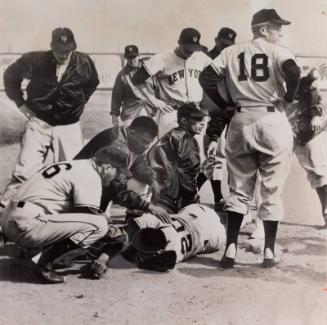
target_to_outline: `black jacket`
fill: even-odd
[[[4,81],[5,91],[8,97],[14,101],[18,107],[25,103],[23,95],[22,84],[23,79],[28,79],[29,81],[26,89],[27,95],[26,105],[32,110],[37,117],[52,125],[64,125],[74,123],[78,121],[83,111],[85,105],[99,83],[98,74],[92,61],[88,55],[80,52],[73,52],[67,69],[59,82],[57,81],[56,72],[57,63],[53,55],[52,51],[40,51],[38,52],[30,52],[23,55],[16,61],[7,68],[4,74]]]

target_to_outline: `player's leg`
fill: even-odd
[[[257,168],[256,152],[252,151],[251,144],[253,137],[251,125],[246,125],[243,120],[243,116],[235,114],[232,120],[227,133],[226,146],[226,158],[228,174],[228,184],[230,189],[230,193],[225,204],[225,209],[227,212],[227,231],[226,248],[224,256],[221,262],[223,268],[233,268],[237,247],[237,241],[240,228],[244,215],[248,213],[250,203],[252,199],[256,180]]]
[[[307,177],[309,181],[312,188],[316,190],[320,201],[322,210],[322,214],[324,218],[324,226],[327,227],[327,148],[326,144],[327,138],[327,131],[323,131],[304,146],[300,146],[299,144],[295,143],[294,147],[294,151],[301,166],[307,173]]]
[[[261,188],[260,193],[262,201],[259,210],[259,215],[263,222],[265,235],[264,256],[263,267],[272,267],[277,261],[275,258],[275,244],[277,231],[279,222],[283,217],[283,204],[281,195],[284,184],[288,174],[291,160],[293,144],[293,135],[288,121],[285,116],[276,112],[264,119],[257,125],[257,148],[260,152],[259,161],[259,171],[261,178]]]
[[[2,195],[0,202],[1,207],[4,208],[9,202],[13,194],[21,184],[31,177],[35,173],[42,169],[50,147],[51,141],[51,126],[35,117],[31,117],[26,123],[25,130],[21,142],[21,146],[12,177],[10,182],[5,189]]]
[[[52,144],[54,159],[54,163],[73,159],[78,152],[82,149],[84,144],[81,129],[80,123],[78,122],[72,124],[66,125],[55,126],[53,129],[52,140]]]

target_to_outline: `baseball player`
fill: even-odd
[[[224,202],[221,190],[221,182],[224,176],[225,162],[225,136],[226,126],[223,132],[219,139],[217,139],[218,145],[216,154],[207,158],[201,166],[201,172],[198,178],[198,188],[200,189],[209,178],[214,195],[215,209],[218,212],[222,212],[223,208]],[[223,26],[219,31],[215,40],[215,46],[208,52],[208,56],[212,59],[215,59],[221,52],[225,48],[231,45],[235,44],[236,32],[232,29]],[[205,95],[203,99],[203,106],[207,108],[209,115],[218,114],[222,114],[220,108],[215,105],[209,97]],[[209,138],[206,134],[204,137],[204,150],[206,151],[209,142]]]
[[[200,134],[204,127],[204,118],[207,116],[193,104],[182,104],[177,111],[178,127],[174,128],[168,132],[156,143],[152,146],[147,155],[149,164],[156,176],[160,188],[159,197],[156,203],[160,206],[164,207],[169,213],[177,213],[182,207],[198,201],[197,178],[200,171],[200,157],[199,146],[194,136]]]
[[[143,116],[135,118],[127,128],[123,126],[110,128],[102,131],[89,141],[80,152],[76,155],[74,159],[89,159],[98,150],[113,143],[116,143],[126,148],[129,153],[129,169],[133,177],[128,182],[129,189],[135,191],[140,194],[142,194],[146,197],[148,193],[149,187],[154,197],[156,197],[158,193],[158,186],[153,172],[148,163],[145,153],[158,133],[158,128],[154,120],[149,117]],[[101,207],[105,211],[112,195],[112,191],[104,188]]]
[[[112,122],[114,126],[119,126],[119,116],[126,128],[137,116],[147,116],[154,117],[156,114],[156,108],[149,101],[149,97],[154,97],[153,89],[153,85],[149,88],[151,92],[148,91],[148,88],[142,90],[134,85],[131,80],[134,75],[143,65],[143,61],[140,59],[138,47],[135,45],[127,45],[124,50],[124,56],[127,62],[124,68],[119,73],[116,78],[112,92],[111,103],[111,110]],[[147,94],[143,94],[145,90]]]
[[[95,90],[99,82],[97,72],[89,55],[75,51],[77,46],[72,31],[68,28],[56,28],[52,33],[51,50],[26,53],[15,62],[8,67],[4,74],[4,85],[7,96],[14,101],[18,108],[27,118],[26,127],[22,138],[21,147],[11,181],[2,195],[0,204],[2,208],[6,206],[15,190],[36,172],[42,169],[48,154],[52,152],[54,162],[72,159],[77,152],[81,149],[83,145],[79,119],[84,109],[86,103]],[[26,90],[27,96],[25,101],[22,86],[23,79],[29,80]]]
[[[145,214],[138,218],[134,219],[134,224],[127,226],[134,229],[127,229],[130,244],[126,250],[122,252],[122,256],[129,261],[137,265],[139,268],[163,272],[174,268],[175,264],[182,262],[198,254],[203,254],[216,252],[224,248],[226,239],[225,227],[221,224],[218,216],[215,211],[203,205],[197,204],[193,204],[186,207],[177,214],[171,216],[172,221],[171,224],[163,223],[154,216],[150,214]],[[110,260],[113,255],[110,256],[106,253],[102,253],[92,264],[93,275],[97,278],[101,278],[105,274]]]
[[[156,79],[156,94],[159,100],[157,101],[156,106],[159,110],[157,122],[159,129],[159,138],[168,131],[177,125],[177,114],[176,110],[182,103],[194,103],[199,107],[203,97],[203,91],[199,83],[199,74],[210,61],[209,57],[203,53],[203,47],[200,43],[201,34],[195,28],[184,28],[181,32],[178,42],[178,46],[173,52],[163,53],[159,53],[144,63],[143,67],[135,74],[132,80],[135,85],[140,85],[141,89],[145,87],[144,83],[152,82],[151,76]]]
[[[273,267],[276,263],[274,248],[278,225],[283,215],[281,195],[283,184],[287,176],[292,153],[293,141],[292,131],[284,110],[285,106],[293,101],[299,84],[300,70],[296,64],[294,55],[286,48],[278,45],[282,26],[291,24],[280,17],[274,9],[263,9],[254,14],[251,25],[254,37],[252,41],[234,45],[224,49],[221,53],[203,72],[200,78],[201,83],[209,96],[219,105],[227,106],[217,92],[217,81],[221,78],[225,79],[232,100],[236,107],[236,111],[232,118],[227,134],[226,143],[226,154],[230,195],[226,202],[225,207],[228,215],[227,228],[227,241],[225,253],[221,263],[223,268],[233,268],[237,249],[237,239],[243,217],[248,211],[249,205],[252,199],[258,172],[261,178],[261,196],[262,202],[259,209],[259,215],[264,224],[265,240],[263,267]],[[213,141],[209,144],[208,154],[216,150],[217,143]],[[286,92],[283,85],[284,80],[286,84]]]
[[[301,78],[298,94],[298,101],[291,106],[289,110],[289,119],[293,128],[295,138],[294,145],[294,151],[300,164],[306,172],[307,176],[312,188],[317,192],[321,205],[324,222],[323,228],[327,228],[327,148],[326,143],[327,139],[326,100],[320,90],[320,77],[317,69],[312,69],[309,74]]]
[[[100,205],[102,186],[107,186],[117,177],[119,171],[129,176],[128,165],[128,153],[120,146],[114,145],[99,150],[92,159],[60,162],[49,166],[33,176],[16,191],[12,199],[3,212],[1,224],[6,237],[24,248],[31,249],[37,248],[44,251],[39,260],[36,269],[39,275],[49,283],[59,283],[64,282],[64,278],[53,270],[53,261],[58,257],[68,251],[80,247],[87,248],[105,235],[108,229],[106,217],[100,214]]]

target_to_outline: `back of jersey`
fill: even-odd
[[[282,70],[282,64],[289,59],[295,60],[294,55],[286,48],[276,44],[271,43],[262,38],[258,38],[249,42],[241,43],[227,48],[210,64],[220,76],[225,76],[232,99],[236,106],[244,107],[255,106],[264,106],[271,105],[271,102],[278,97],[284,97],[285,91],[283,84],[284,80],[284,74]]]

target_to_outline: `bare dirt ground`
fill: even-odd
[[[136,269],[118,257],[112,261],[112,267],[102,280],[92,280],[81,278],[80,271],[84,265],[78,264],[72,269],[62,271],[69,278],[65,285],[41,285],[38,278],[30,269],[25,260],[18,258],[18,250],[12,243],[0,249],[0,324],[13,325],[74,324],[168,324],[279,325],[318,325],[327,323],[327,290],[326,267],[326,231],[316,229],[322,222],[318,200],[309,186],[304,173],[294,159],[291,172],[286,184],[284,199],[286,214],[284,222],[280,226],[278,237],[278,251],[281,257],[281,263],[275,268],[270,270],[260,268],[262,256],[252,252],[248,236],[254,225],[249,224],[243,228],[240,240],[236,267],[232,270],[220,270],[217,265],[222,252],[196,257],[185,263],[179,264],[173,271],[161,274]],[[8,180],[18,151],[18,144],[0,147],[0,193]],[[204,203],[212,203],[212,197],[207,183],[201,192]],[[119,215],[122,211],[118,209],[114,214]]]

